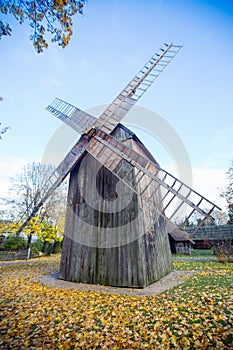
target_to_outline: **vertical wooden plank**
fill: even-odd
[[[124,287],[143,287],[159,279],[166,274],[171,271],[172,267],[170,250],[164,224],[156,209],[159,204],[160,195],[158,190],[153,199],[154,206],[145,202],[135,194],[127,207],[122,210],[123,203],[120,199],[117,210],[113,213],[108,213],[107,209],[115,190],[118,179],[91,156],[86,155],[80,168],[80,162],[73,170],[70,177],[68,200],[65,229],[60,271],[60,278],[72,281]],[[120,125],[113,131],[113,135],[125,143],[148,157],[148,153],[136,137],[124,127]],[[103,241],[104,236],[100,226],[108,228],[114,227],[115,246],[105,248],[99,247],[98,243]],[[98,202],[98,207],[93,209],[83,198],[87,192],[95,203],[97,197],[96,193],[90,193],[91,181],[95,181],[98,191],[103,200]],[[90,234],[94,241],[94,246],[84,245],[77,237]],[[154,190],[154,183],[148,184],[148,178],[144,176],[143,183],[138,182],[137,186],[148,186],[147,191],[149,196]],[[129,181],[135,179],[136,171],[128,172],[130,164],[126,162],[122,170],[129,173]],[[88,232],[83,232],[86,225],[82,225],[82,220],[90,223]],[[128,241],[121,246],[121,238],[124,233]],[[124,230],[124,222],[129,222],[130,230]],[[89,176],[90,172],[96,174],[95,180]],[[116,166],[121,167],[117,160]],[[137,220],[133,220],[136,216]]]

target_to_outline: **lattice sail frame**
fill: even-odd
[[[187,221],[198,213],[200,220],[192,235],[194,234],[203,223],[207,217],[211,217],[211,213],[216,209],[221,210],[219,207],[166,171],[153,162],[101,130],[97,130],[86,149],[89,153],[113,173],[131,189],[146,201],[152,203],[156,191],[161,191],[163,194],[157,209],[163,208],[160,214],[170,221],[169,230],[177,228],[171,220],[179,216],[179,212],[184,210],[184,205],[186,209],[185,221]],[[119,166],[123,159],[133,166],[129,173],[125,174]],[[156,182],[156,190],[150,193],[150,185]],[[176,198],[179,202],[173,205]],[[147,181],[142,180],[147,177]]]
[[[94,125],[97,119],[93,116],[84,111],[83,111],[76,107],[58,98],[55,98],[53,102],[48,106],[46,108],[47,112],[48,111],[58,118],[63,122],[79,133],[81,134],[85,131],[88,126],[90,127]]]
[[[182,47],[183,46],[171,44],[164,44],[146,63],[143,67],[107,108],[98,119],[70,104],[57,98],[46,108],[51,113],[80,133],[87,133],[93,126],[102,130],[109,134],[125,116],[134,105],[142,96],[159,76],[171,61],[177,54]]]
[[[152,56],[149,60],[144,66],[108,107],[98,119],[94,125],[94,127],[98,128],[104,131],[109,134],[129,111],[148,89],[152,84],[159,76],[171,61],[176,55],[182,47],[182,46],[172,44],[164,44],[159,50],[159,52]]]

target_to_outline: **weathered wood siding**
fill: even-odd
[[[143,200],[125,186],[119,186],[118,179],[104,167],[100,165],[98,161],[88,154],[73,170],[70,177],[65,229],[60,271],[60,278],[71,281],[96,284],[102,284],[114,286],[133,287],[144,287],[161,278],[172,270],[171,256],[168,237],[166,232],[164,218],[158,213],[160,194],[158,190],[153,197],[153,205]],[[135,136],[124,127],[119,126],[114,130],[113,135],[142,154],[150,156],[148,152]],[[147,189],[148,195],[155,191],[154,185],[150,185]],[[124,164],[122,171],[129,172],[131,165]],[[119,191],[123,191],[123,195],[118,195]]]

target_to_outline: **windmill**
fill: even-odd
[[[126,287],[144,287],[161,278],[172,270],[172,263],[167,233],[177,229],[172,221],[185,206],[187,222],[196,212],[201,219],[196,230],[212,212],[217,206],[159,166],[157,162],[134,134],[120,123],[123,118],[157,78],[182,47],[172,43],[163,45],[156,54],[152,56],[145,65],[107,108],[98,119],[70,104],[57,98],[48,106],[47,110],[82,135],[50,177],[40,193],[40,200],[35,208],[32,204],[30,214],[20,229],[24,228],[51,194],[70,173],[65,229],[59,277],[71,281]],[[96,191],[90,190],[94,184]]]

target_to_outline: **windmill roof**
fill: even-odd
[[[137,136],[136,134],[122,124],[120,122],[116,127],[111,134],[113,136],[114,136],[114,132],[117,128],[122,130],[122,132],[119,139],[119,133],[117,139],[123,142],[128,139],[131,139],[140,145],[140,147],[143,152],[150,161],[152,161],[159,166],[159,165],[155,158],[154,157]]]

